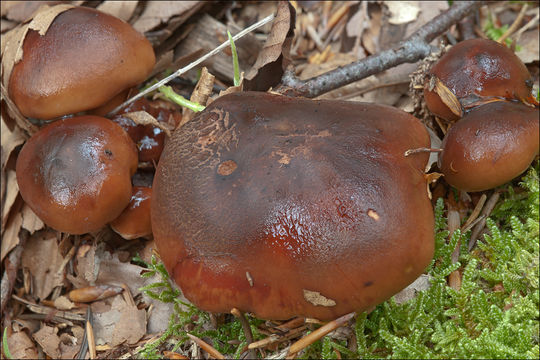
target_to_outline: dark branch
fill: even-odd
[[[287,70],[282,78],[282,86],[278,91],[288,94],[313,98],[327,92],[404,63],[413,63],[429,55],[432,49],[429,43],[444,32],[451,26],[482,5],[484,1],[464,1],[455,3],[448,10],[434,18],[416,31],[407,39],[394,48],[379,53],[307,80],[299,80],[291,69]]]

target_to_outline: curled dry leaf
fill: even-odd
[[[23,206],[21,213],[22,217],[22,228],[26,230],[31,234],[35,233],[35,232],[44,228],[44,224],[42,220],[37,216],[29,206],[25,203]]]
[[[25,331],[17,331],[19,332],[14,332],[7,336],[7,343],[9,350],[11,354],[14,359],[38,359],[38,353],[35,345],[32,341],[28,336]]]
[[[146,4],[145,9],[139,18],[133,23],[133,27],[138,31],[142,33],[146,32],[155,28],[162,24],[168,23],[170,18],[181,15],[193,9],[192,8],[200,6],[199,1],[151,1]]]
[[[164,122],[160,122],[151,115],[145,111],[138,111],[122,114],[122,116],[130,119],[139,125],[151,125],[160,129],[164,131],[169,137],[172,129]]]
[[[63,310],[70,310],[74,308],[75,306],[76,305],[65,296],[60,296],[54,300],[54,305],[56,309]]]
[[[2,228],[2,234],[5,230],[5,227],[9,217],[9,215],[19,192],[18,184],[16,178],[16,173],[13,169],[9,169],[5,172],[6,176],[1,186],[6,187],[2,189],[2,222],[1,220]]]
[[[418,1],[386,1],[383,3],[387,6],[390,13],[389,23],[394,25],[405,24],[410,22],[416,20],[419,13],[420,9],[418,5]]]
[[[215,77],[211,74],[209,72],[207,68],[203,66],[199,80],[189,100],[201,105],[205,106],[210,95],[212,94],[214,82]],[[196,113],[192,110],[184,107],[182,114],[182,119],[178,127],[182,126],[193,118]]]
[[[255,63],[249,71],[245,75],[245,86],[247,90],[252,90],[265,91],[269,88],[279,83],[284,70],[291,61],[289,53],[294,32],[295,22],[295,11],[293,6],[289,3],[281,0],[278,5],[277,13],[272,25],[271,30],[263,47],[259,54]]]
[[[439,96],[445,105],[456,115],[461,118],[463,116],[463,112],[461,104],[455,94],[447,87],[442,83],[438,77],[434,76],[430,80],[430,85],[429,83],[430,88],[434,88],[436,92]]]

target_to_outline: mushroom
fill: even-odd
[[[129,240],[148,236],[152,234],[152,231],[150,217],[150,204],[152,189],[149,187],[134,186],[132,192],[132,196],[128,205],[118,217],[110,223],[111,228],[125,239]]]
[[[136,144],[138,149],[139,162],[158,162],[164,147],[165,139],[165,134],[163,130],[153,125],[143,125],[137,124],[131,119],[125,116],[125,113],[141,111],[145,111],[151,115],[159,122],[164,123],[168,126],[174,128],[180,123],[182,116],[179,111],[173,111],[158,106],[154,106],[154,102],[151,102],[144,98],[140,98],[126,108],[122,110],[122,113],[113,117],[112,120],[120,125],[129,135]]]
[[[431,261],[434,249],[434,221],[432,207],[427,193],[424,171],[429,155],[421,152],[408,157],[403,154],[409,149],[429,146],[430,140],[426,130],[419,120],[400,110],[388,106],[332,100],[309,100],[252,92],[228,94],[217,99],[194,119],[175,131],[165,146],[154,180],[151,214],[154,238],[164,264],[187,298],[200,308],[211,312],[227,312],[234,308],[268,319],[284,319],[298,315],[328,320],[353,311],[362,311],[389,298],[415,280]]]
[[[64,115],[92,109],[100,106],[124,90],[140,83],[150,74],[155,62],[154,52],[148,40],[125,22],[115,17],[87,7],[74,7],[58,14],[42,37],[36,30],[27,30],[22,47],[23,55],[21,60],[14,65],[9,80],[8,92],[11,98],[24,116],[42,119],[51,119]]]
[[[137,151],[134,143],[120,126],[105,118],[93,116],[82,116],[58,120],[42,128],[27,141],[17,158],[16,169],[17,180],[22,198],[45,223],[56,230],[73,234],[79,234],[96,231],[117,217],[128,204],[131,197],[131,178],[137,167]]]
[[[525,171],[538,153],[539,149],[539,110],[518,103],[502,101],[497,101],[477,107],[450,128],[443,141],[442,146],[443,151],[439,155],[438,165],[447,182],[453,186],[462,190],[474,192],[490,189],[508,182]]]
[[[460,104],[454,103],[453,107],[462,107],[467,108],[492,98],[497,98],[522,101],[520,102],[538,104],[532,94],[533,79],[523,62],[507,47],[494,41],[485,39],[469,39],[456,44],[435,63],[429,72],[430,81],[426,85],[424,89],[424,97],[427,105],[432,113],[449,121],[457,121],[461,116],[456,113],[462,109],[451,109],[447,104],[450,100],[445,98],[453,96],[445,94],[438,83],[438,81],[456,97]]]

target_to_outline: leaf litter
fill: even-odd
[[[84,322],[53,317],[54,312],[67,311],[83,315],[87,306],[92,309],[96,344],[102,356],[116,349],[127,353],[166,331],[173,304],[150,299],[139,288],[158,281],[157,277],[141,278],[145,268],[129,261],[136,253],[144,254],[147,262],[153,245],[149,240],[139,240],[125,246],[109,228],[95,234],[70,237],[49,231],[19,196],[12,161],[20,147],[36,127],[13,112],[3,88],[2,131],[2,239],[1,256],[4,267],[6,255],[20,243],[21,228],[30,234],[22,250],[22,267],[30,284],[17,283],[15,292],[50,312],[50,316],[16,322],[4,322],[2,327],[8,326],[8,343],[11,354],[18,358],[35,358],[42,352],[53,358],[74,358],[84,337]],[[215,11],[201,2],[170,2],[102,1],[96,7],[130,22],[150,39],[156,48],[161,62],[156,76],[168,68],[173,71],[201,55],[202,51],[192,46],[179,51],[193,33],[194,23],[203,16],[211,16],[222,30],[229,28],[233,34],[277,7],[277,19],[260,33],[250,35],[250,41],[236,42],[242,69],[246,75],[245,88],[265,90],[275,85],[288,65],[292,65],[303,79],[354,61],[368,54],[376,53],[390,42],[398,42],[445,9],[446,1],[431,3],[412,1],[399,5],[393,2],[368,3],[364,2],[290,2],[237,4],[226,11]],[[327,93],[324,97],[379,102],[411,109],[407,89],[399,83],[406,81],[411,68],[404,65]],[[291,321],[296,323],[287,329],[288,322],[262,322],[257,329],[265,338],[259,338],[264,344],[255,346],[262,356],[273,354],[286,355],[288,347],[316,323],[298,318]],[[209,72],[183,83],[175,81],[177,91],[203,104],[211,102],[218,92],[241,91],[242,87],[234,88],[227,77],[210,81],[209,76],[216,75],[215,68],[209,67]],[[9,58],[15,62],[21,52],[21,41],[10,39],[14,32],[2,34],[3,78],[10,72]],[[14,4],[7,7],[2,3],[2,23],[25,21],[35,10],[36,4],[29,1],[27,5]],[[538,62],[537,40],[538,32],[534,30],[519,34],[523,40],[522,50],[517,52],[526,63]],[[111,297],[93,299],[89,304],[70,299],[67,295],[71,290],[113,288]],[[396,303],[406,302],[430,285],[425,274],[395,297]],[[11,299],[9,305],[15,319],[22,314],[34,316],[39,315]],[[190,342],[175,354],[202,355],[199,348]],[[343,330],[330,333],[331,338],[345,339],[351,335],[350,325],[344,324]],[[31,26],[43,32],[55,15],[50,14]],[[155,123],[146,114],[130,114],[136,121]],[[402,32],[391,36],[381,30],[391,26],[401,27]],[[469,210],[473,203],[459,199],[459,206]],[[441,142],[439,136],[432,131],[432,147]],[[226,51],[221,53],[224,64],[232,61]],[[247,54],[254,48],[248,44],[258,44],[255,56]],[[290,10],[296,8],[297,18]],[[74,254],[67,253],[72,247]]]

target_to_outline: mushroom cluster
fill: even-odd
[[[362,311],[387,299],[408,285],[421,274],[432,259],[434,248],[434,223],[432,206],[427,194],[424,170],[429,156],[425,153],[405,157],[407,149],[429,146],[430,140],[426,130],[419,120],[400,110],[388,106],[332,100],[309,100],[252,92],[224,95],[213,102],[193,120],[174,132],[167,143],[157,168],[154,180],[151,213],[154,238],[164,264],[187,298],[203,310],[228,313],[233,307],[265,319],[284,319],[299,315],[328,320],[353,311]]]
[[[91,8],[61,5],[43,10],[46,14],[38,13],[34,19],[40,19],[54,13],[55,17],[43,32],[30,28],[20,33],[22,37],[16,44],[20,44],[21,58],[16,60],[4,81],[11,99],[24,116],[45,120],[54,120],[34,134],[24,146],[17,159],[16,172],[21,196],[37,215],[48,225],[57,230],[74,234],[79,234],[96,231],[115,219],[122,213],[122,217],[113,228],[127,238],[148,235],[150,218],[148,200],[142,200],[139,189],[132,189],[131,178],[137,169],[139,153],[135,143],[124,129],[115,122],[100,116],[88,115],[68,117],[82,112],[95,113],[103,112],[109,102],[124,98],[130,88],[145,80],[153,69],[155,58],[152,46],[147,39],[122,20]],[[146,218],[127,230],[126,225],[131,214],[146,211]],[[169,118],[172,114],[156,110],[149,105],[144,109]],[[150,138],[145,142],[162,146],[156,139]],[[143,190],[145,199],[150,192]],[[152,128],[151,132],[161,135]]]
[[[533,80],[526,67],[512,51],[503,45],[491,40],[481,39],[473,39],[461,42],[454,46],[436,62],[429,72],[429,80],[424,87],[424,95],[426,103],[431,112],[449,122],[457,121],[448,131],[444,138],[438,164],[448,183],[457,188],[467,191],[482,191],[499,186],[511,180],[526,170],[539,151],[539,116],[538,103],[532,94]]]

